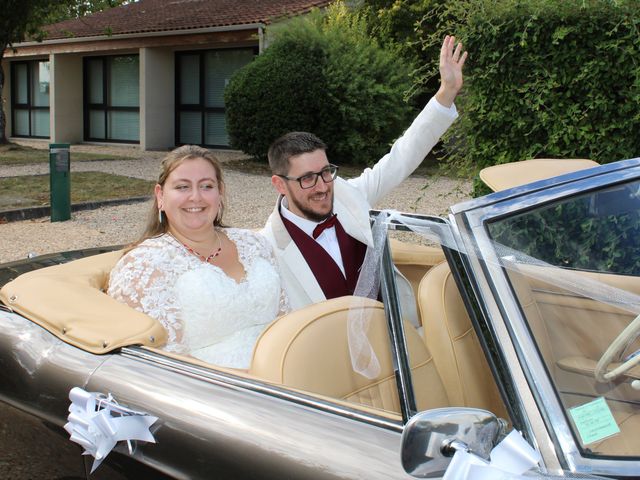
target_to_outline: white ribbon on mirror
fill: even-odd
[[[138,440],[155,443],[155,439],[148,428],[159,418],[134,411],[117,404],[110,394],[106,396],[95,392],[88,392],[78,387],[74,387],[68,392],[71,403],[69,407],[68,423],[63,427],[70,434],[70,440],[81,445],[85,450],[82,455],[90,455],[94,457],[91,473],[93,473],[114,447],[118,441],[127,441],[130,455],[132,453],[131,440]]]
[[[490,454],[490,462],[470,452],[462,450],[456,451],[444,475],[443,480],[494,480],[526,478],[522,475],[536,466],[541,459],[540,453],[531,447],[518,431],[514,430],[493,448]]]
[[[530,446],[518,431],[513,430],[497,445],[493,448],[490,454],[490,462],[470,452],[462,450],[456,451],[444,475],[442,480],[514,480],[543,479],[599,479],[606,480],[602,477],[589,474],[576,474],[566,471],[559,475],[555,475],[539,471],[538,464],[541,459],[540,453]]]

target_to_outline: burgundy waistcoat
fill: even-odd
[[[355,289],[367,246],[346,233],[338,220],[335,224],[335,228],[346,277],[342,273],[340,269],[333,259],[317,241],[308,235],[293,223],[280,215],[282,220],[291,237],[298,247],[314,275],[327,299],[335,298],[346,295],[352,295]]]

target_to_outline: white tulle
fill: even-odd
[[[203,262],[168,234],[147,240],[123,256],[111,273],[108,293],[113,297],[159,320],[167,330],[168,342],[164,348],[169,351],[190,355],[214,364],[236,368],[248,368],[256,339],[264,328],[279,315],[289,311],[288,301],[283,289],[271,248],[263,237],[249,230],[230,228],[223,230],[236,245],[239,258],[245,270],[245,277],[239,283],[229,277],[217,266]]]

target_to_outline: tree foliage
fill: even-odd
[[[73,18],[78,18],[98,12],[125,4],[131,3],[131,0],[66,0],[68,1],[58,2],[57,8],[54,8],[46,19],[46,24],[50,24]]]
[[[364,0],[364,8],[371,25],[371,32],[383,41],[398,43],[404,55],[412,55],[419,67],[413,72],[413,92],[415,96],[426,95],[437,76],[437,50],[444,34],[455,34],[471,53],[465,69],[465,87],[456,102],[462,115],[445,137],[444,145],[450,169],[469,174],[489,165],[532,158],[589,158],[602,163],[640,155],[640,69],[637,60],[640,49],[640,2],[632,0]]]
[[[387,48],[394,49],[404,58],[416,67],[411,72],[413,84],[411,89],[407,96],[413,105],[420,107],[424,105],[439,87],[439,73],[438,69],[439,49],[440,45],[430,46],[425,46],[421,40],[424,36],[424,32],[429,32],[433,30],[433,25],[424,19],[435,19],[439,17],[427,17],[430,13],[446,0],[364,0],[360,6],[360,10],[367,20],[368,27],[371,35]]]
[[[324,16],[318,12],[304,18],[296,19],[277,32],[274,42],[266,51],[234,76],[225,92],[227,126],[232,145],[258,158],[264,159],[271,142],[288,131],[310,131],[322,138],[329,146],[329,155],[337,162],[366,164],[375,162],[388,148],[388,144],[404,130],[413,112],[403,98],[410,85],[409,76],[410,66],[392,51],[382,47],[370,37],[363,17],[352,13],[342,4],[333,4]]]
[[[437,29],[422,39],[425,46],[434,44],[444,31],[457,30],[470,52],[464,92],[457,102],[462,114],[454,129],[445,136],[449,165],[471,173],[490,165],[535,158],[587,158],[603,163],[637,156],[640,150],[640,68],[637,61],[640,53],[640,4],[634,1],[594,0],[463,0],[447,4],[430,15],[438,16]]]
[[[0,15],[0,106],[4,107],[4,101],[2,95],[4,84],[4,70],[1,63],[7,48],[14,43],[22,41],[28,36],[32,36],[36,35],[40,27],[52,10],[57,2],[54,0],[2,0],[0,3],[0,11],[2,11],[2,15]],[[7,142],[5,133],[6,121],[4,108],[0,108],[0,145]]]
[[[559,267],[604,272],[635,276],[640,275],[640,244],[636,241],[640,235],[640,201],[636,193],[640,186],[637,181],[623,186],[618,186],[596,193],[591,192],[552,204],[489,224],[489,231],[494,241],[535,258]]]

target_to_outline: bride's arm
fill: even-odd
[[[158,320],[168,332],[167,350],[180,351],[183,328],[179,310],[173,293],[175,280],[171,267],[161,260],[167,256],[163,249],[143,246],[138,246],[123,256],[113,269],[110,275],[108,294],[115,299]]]

